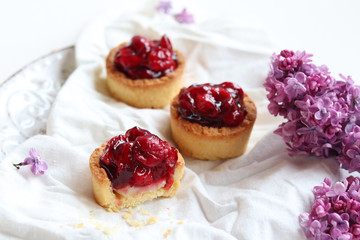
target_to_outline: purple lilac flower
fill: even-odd
[[[18,170],[21,166],[30,165],[31,165],[31,170],[34,175],[38,175],[36,174],[42,175],[48,168],[48,166],[46,162],[42,160],[40,155],[36,152],[35,148],[31,148],[29,151],[29,153],[30,157],[26,157],[23,162],[17,164],[13,164]]]
[[[330,197],[339,196],[340,196],[346,192],[347,186],[348,184],[346,180],[344,180],[344,183],[340,182],[335,183],[332,189],[329,190],[326,194],[326,196]]]
[[[332,103],[332,102],[329,97],[325,97],[323,98],[319,98],[315,99],[318,100],[312,105],[308,109],[310,114],[313,114],[315,120],[319,122],[320,125],[323,125],[329,119],[330,115],[330,111]]]
[[[291,99],[296,99],[303,96],[306,92],[306,89],[303,83],[306,78],[306,76],[304,73],[298,72],[300,73],[296,73],[294,77],[287,80],[287,85],[284,89],[284,90],[287,95],[288,99],[293,100]]]
[[[346,169],[350,172],[356,171],[360,171],[360,128],[358,125],[354,125],[352,129],[343,139],[343,146],[342,153],[341,155],[337,157],[338,161],[342,164],[342,167]]]
[[[291,110],[295,107],[294,104],[294,100],[301,100],[305,96],[306,90],[305,85],[306,75],[302,72],[298,71],[304,62],[307,63],[312,60],[308,58],[312,55],[307,54],[304,52],[295,52],[287,50],[283,50],[279,55],[273,54],[271,57],[271,62],[270,71],[265,83],[264,84],[265,88],[268,92],[267,96],[270,101],[269,107],[268,108],[271,114],[286,117]]]
[[[359,112],[360,108],[360,86],[354,85],[353,85],[349,87],[348,94],[346,97],[346,103],[348,104],[350,112]]]
[[[330,180],[332,179],[326,178],[325,178],[322,184],[322,186],[315,186],[313,189],[313,193],[315,197],[321,196],[326,194],[331,188],[332,181]]]
[[[309,94],[313,96],[316,95],[322,94],[323,93],[332,85],[334,81],[332,77],[329,75],[319,72],[320,73],[312,74],[308,75],[307,79],[306,80],[306,88]]]
[[[360,240],[360,217],[359,219],[360,201],[359,195],[360,189],[360,178],[351,176],[342,182],[338,182],[331,186],[331,179],[325,178],[321,186],[315,186],[313,190],[315,200],[312,206],[310,213],[305,212],[299,215],[299,223],[303,230],[307,239],[345,239]]]
[[[175,18],[179,23],[190,24],[194,23],[194,16],[188,12],[187,11],[185,7],[180,13],[174,15]]]
[[[314,155],[320,157],[326,157],[335,156],[340,163],[342,167],[351,171],[360,171],[360,134],[358,128],[360,129],[360,86],[354,85],[354,81],[349,77],[345,77],[340,74],[341,79],[337,80],[331,76],[329,70],[326,65],[318,66],[312,63],[311,59],[312,55],[302,51],[297,51],[283,50],[278,55],[274,53],[271,57],[271,61],[270,70],[264,84],[269,102],[268,109],[271,114],[283,116],[286,120],[274,132],[282,137],[288,148],[287,150],[290,155]]]
[[[326,227],[327,227],[325,222],[320,222],[315,220],[311,223],[309,228],[311,233],[314,235],[315,239],[316,240],[330,240],[331,238],[329,234],[327,233],[325,233]]]
[[[168,14],[172,8],[172,4],[171,1],[160,1],[158,5],[156,7],[157,10],[166,14]]]

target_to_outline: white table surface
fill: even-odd
[[[296,50],[305,50],[315,54],[314,61],[318,64],[327,64],[332,72],[338,74],[351,75],[356,82],[360,82],[360,1],[356,0],[341,1],[337,0],[295,1],[280,0],[270,1],[264,0],[248,1],[242,0],[234,2],[227,1],[229,6],[227,15],[231,14],[243,21],[253,22],[262,26],[268,33],[275,46],[274,51],[278,51],[285,48]],[[73,45],[84,27],[109,8],[123,4],[135,4],[131,1],[108,0],[99,1],[91,0],[79,0],[75,1],[67,0],[57,1],[35,0],[30,1],[20,0],[13,1],[0,1],[0,83],[9,77],[19,69],[33,60],[55,50]],[[207,11],[207,9],[216,9],[217,1],[196,0],[200,6],[210,5],[215,8],[196,9],[196,11]],[[223,13],[213,12],[221,17]],[[184,1],[185,6],[188,1]]]

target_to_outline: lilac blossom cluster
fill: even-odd
[[[315,186],[313,189],[315,200],[312,206],[310,213],[302,213],[299,217],[300,226],[302,227],[308,239],[313,238],[316,240],[340,239],[345,240],[360,240],[360,178],[351,176],[341,182],[337,182],[332,186],[331,179],[325,178],[321,186]]]
[[[320,157],[336,156],[337,160],[341,163],[343,168],[349,170],[349,172],[360,171],[360,87],[354,84],[351,78],[340,75],[341,79],[337,80],[331,76],[326,65],[318,66],[314,65],[311,59],[312,55],[302,51],[295,52],[287,50],[283,50],[279,55],[273,54],[271,58],[271,62],[270,71],[264,85],[268,93],[267,96],[270,102],[268,108],[270,114],[282,116],[288,120],[281,124],[275,133],[281,136],[287,145],[289,154],[293,156],[298,154],[303,155],[314,155]]]

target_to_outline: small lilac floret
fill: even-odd
[[[156,7],[157,10],[166,14],[168,14],[172,8],[172,4],[171,1],[160,1],[158,5]]]
[[[41,175],[45,173],[45,172],[48,168],[48,166],[46,162],[42,160],[41,156],[38,154],[35,148],[31,148],[29,151],[29,153],[30,157],[26,157],[23,162],[17,164],[13,164],[18,170],[21,166],[30,165],[31,165],[31,170],[34,175]]]
[[[175,19],[180,23],[189,24],[191,24],[195,22],[194,20],[194,16],[185,9],[187,8],[185,8],[179,13],[174,15]]]

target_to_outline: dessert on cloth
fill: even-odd
[[[188,11],[199,12],[194,24],[188,25],[177,23],[171,15],[159,14],[155,9],[156,1],[148,1],[131,9],[124,4],[105,13],[86,28],[80,35],[76,45],[76,57],[78,66],[58,94],[48,119],[46,134],[31,137],[0,161],[0,238],[35,239],[120,239],[163,239],[166,232],[167,239],[222,239],[226,240],[243,239],[305,239],[298,223],[298,215],[308,209],[312,197],[311,189],[326,177],[343,179],[336,162],[331,159],[318,159],[306,157],[289,157],[285,151],[286,146],[280,137],[272,133],[282,120],[271,116],[267,109],[268,102],[263,84],[269,69],[269,57],[274,50],[269,48],[271,44],[262,30],[244,22],[234,22],[224,16],[213,20],[210,13],[213,9],[203,9],[202,3],[192,2],[187,6]],[[134,35],[143,35],[151,39],[159,39],[165,32],[175,47],[182,52],[187,62],[184,72],[184,87],[196,83],[219,83],[230,80],[241,86],[257,106],[257,117],[246,152],[242,156],[223,161],[204,161],[184,156],[186,164],[180,187],[173,198],[159,198],[142,203],[141,209],[150,213],[149,217],[140,215],[138,220],[135,215],[141,208],[133,208],[132,220],[147,221],[151,217],[158,217],[157,223],[149,225],[143,224],[138,228],[130,226],[123,217],[128,210],[124,209],[117,213],[108,212],[96,203],[93,196],[89,166],[89,157],[93,150],[109,139],[135,126],[145,129],[174,145],[171,135],[169,108],[157,109],[138,109],[113,99],[107,90],[105,60],[109,51],[120,43],[127,41]],[[44,174],[34,176],[26,165],[17,171],[12,164],[22,161],[33,146],[49,166]],[[227,5],[216,4],[216,10],[227,9]],[[179,9],[185,3],[178,1]],[[242,8],[234,2],[234,7]]]
[[[110,50],[109,54],[106,59],[107,83],[109,93],[115,98],[132,106],[142,108],[161,108],[169,104],[172,99],[179,91],[183,83],[183,74],[185,66],[185,60],[182,54],[178,51],[173,49],[170,39],[165,34],[158,40],[151,40],[138,35],[132,37],[129,43],[124,42]]]
[[[179,148],[184,154],[198,159],[213,160],[233,158],[241,155],[245,153],[252,129],[256,119],[256,107],[254,103],[239,85],[229,82],[217,84],[194,84],[187,88],[183,88],[179,94],[173,100],[171,106],[171,125],[172,135]]]
[[[97,202],[108,211],[119,211],[119,209],[126,207],[134,207],[139,205],[146,201],[154,199],[158,197],[173,197],[180,185],[180,181],[184,170],[184,161],[180,153],[175,148],[155,135],[144,129],[134,127],[127,130],[125,134],[121,134],[112,138],[103,144],[100,148],[96,148],[90,157],[89,163],[92,177],[92,183],[94,196]]]

